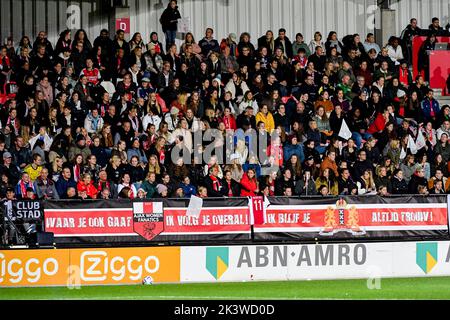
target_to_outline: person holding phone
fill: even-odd
[[[317,195],[317,191],[315,182],[313,179],[309,170],[305,170],[303,174],[303,177],[297,181],[295,189],[295,194],[301,196],[310,196]]]

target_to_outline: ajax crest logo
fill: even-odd
[[[206,268],[211,275],[217,280],[219,280],[227,270],[229,265],[229,247],[206,247]]]
[[[436,265],[438,260],[438,243],[416,243],[416,262],[419,267],[428,275]]]

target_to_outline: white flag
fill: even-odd
[[[426,142],[423,134],[421,130],[419,130],[419,133],[416,140],[416,147],[418,151],[426,146]]]
[[[412,154],[414,155],[417,154],[418,149],[417,148],[415,143],[412,137],[411,136],[410,134],[408,137],[408,143],[407,148],[409,148],[410,149]]]
[[[342,123],[339,134],[339,137],[341,137],[346,140],[350,139],[352,137],[352,133],[349,128],[345,120],[343,120]]]
[[[190,17],[182,17],[182,18],[178,20],[177,31],[177,32],[182,33],[187,33],[191,31],[191,28]]]
[[[400,160],[401,160],[405,159],[407,155],[403,147],[402,147],[400,156]]]
[[[187,216],[199,217],[202,209],[203,203],[203,199],[192,195],[190,199],[190,200],[186,213]]]

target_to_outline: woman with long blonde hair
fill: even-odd
[[[371,170],[365,170],[362,176],[358,179],[356,183],[358,188],[358,193],[359,195],[370,194],[376,194],[376,185],[374,181],[373,175]]]
[[[163,114],[162,108],[161,107],[159,103],[157,98],[157,94],[154,92],[152,93],[150,93],[149,98],[147,102],[146,109],[147,113],[153,112],[152,113],[155,115],[162,116]]]

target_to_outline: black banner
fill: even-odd
[[[169,243],[188,242],[247,241],[251,240],[251,227],[248,206],[248,200],[244,198],[231,199],[210,199],[204,200],[196,215],[189,207],[190,199],[165,199],[141,202],[137,201],[116,200],[106,201],[100,200],[78,201],[46,201],[45,206],[45,231],[54,233],[56,244],[69,244],[150,243]]]
[[[447,200],[447,196],[419,196],[397,197],[363,196],[343,197],[297,199],[291,198],[269,197],[264,212],[264,222],[254,226],[254,240],[259,241],[308,240],[328,241],[353,239],[360,240],[419,238],[443,238],[448,239],[449,235]]]

